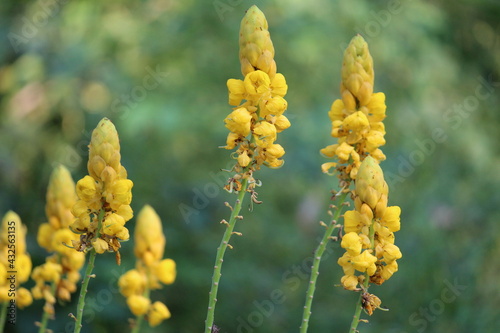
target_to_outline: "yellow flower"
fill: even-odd
[[[383,225],[387,227],[390,231],[395,232],[399,231],[400,229],[400,220],[401,208],[398,206],[390,206],[392,207],[387,207],[382,218],[381,223]]]
[[[278,96],[283,97],[286,95],[288,87],[286,83],[286,80],[283,74],[279,73],[278,72],[272,80],[271,79],[271,84],[272,96]]]
[[[31,293],[25,288],[20,287],[17,291],[16,296],[16,306],[17,306],[21,309],[22,309],[32,304],[33,300]]]
[[[147,313],[151,303],[150,299],[145,297],[141,295],[132,295],[127,298],[127,304],[129,308],[134,315],[139,316],[144,314]]]
[[[258,70],[248,73],[244,80],[244,85],[245,89],[249,96],[249,99],[255,100],[259,100],[261,98],[270,96],[271,89],[270,88],[270,79],[268,75],[262,71]]]
[[[76,192],[79,198],[84,201],[90,201],[96,199],[97,190],[96,186],[96,182],[95,179],[90,176],[85,176],[85,177],[78,181],[76,185]]]
[[[246,94],[245,86],[242,80],[234,79],[230,79],[227,81],[227,85],[229,92],[229,104],[232,105],[236,106],[240,104],[243,99],[245,98]]]
[[[343,236],[341,244],[341,247],[347,250],[348,254],[352,256],[356,256],[360,254],[361,253],[362,245],[360,238],[357,233],[353,232],[350,232]]]
[[[128,271],[123,275],[119,278],[118,285],[120,289],[120,293],[126,297],[129,297],[134,294],[142,294],[145,288],[147,282],[145,276],[135,269],[133,269]]]
[[[274,121],[274,124],[278,133],[283,131],[291,126],[291,124],[287,117],[283,115],[279,115],[281,116],[276,117]]]
[[[246,137],[250,133],[251,123],[252,116],[251,115],[246,108],[239,108],[229,114],[225,120],[226,126],[230,131],[242,137]]]
[[[259,123],[255,127],[253,132],[257,146],[264,148],[268,148],[273,144],[277,137],[277,133],[276,128],[273,124],[264,121]]]
[[[171,284],[175,281],[176,275],[176,262],[171,259],[163,259],[165,260],[161,260],[156,269],[156,275],[162,283],[167,284]]]
[[[357,286],[358,282],[358,278],[354,275],[344,275],[341,279],[341,283],[343,287],[347,290],[355,290]]]
[[[170,311],[168,309],[164,304],[158,301],[154,303],[153,303],[149,309],[148,315],[148,319],[150,326],[154,327],[160,324],[162,321],[171,317]]]
[[[377,262],[377,258],[366,250],[359,255],[352,258],[351,257],[351,262],[354,268],[359,271],[362,272],[367,272],[369,276],[373,275],[376,271],[376,267],[375,263]]]
[[[100,238],[98,238],[92,240],[92,245],[96,252],[100,254],[101,254],[109,250],[109,246],[107,242],[104,240]]]

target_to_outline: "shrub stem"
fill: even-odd
[[[226,229],[217,251],[212,280],[211,289],[209,293],[209,302],[205,324],[205,333],[211,333],[214,322],[214,317],[218,288],[221,275],[221,271],[224,255],[227,248],[237,220],[238,220],[239,215],[246,192],[248,184],[248,179],[244,179],[240,190],[231,214],[229,222],[226,222]]]
[[[306,293],[306,297],[302,320],[300,328],[300,333],[306,333],[308,329],[309,319],[310,319],[312,303],[316,286],[317,278],[319,274],[319,267],[323,254],[326,249],[327,244],[333,232],[338,226],[337,221],[341,213],[343,206],[343,204],[349,192],[345,192],[340,195],[338,203],[331,223],[326,229],[322,239],[314,253],[313,266],[312,264],[309,285]]]

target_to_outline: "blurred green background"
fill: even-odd
[[[323,230],[317,222],[327,219],[330,190],[336,188],[336,178],[321,174],[319,149],[333,142],[327,112],[334,99],[338,98],[343,49],[357,32],[368,41],[375,65],[375,90],[387,94],[386,140],[384,170],[390,186],[389,203],[402,207],[402,227],[395,239],[403,253],[398,272],[385,284],[371,288],[391,311],[374,313],[369,324],[361,324],[360,332],[495,332],[499,331],[500,217],[500,109],[500,6],[496,0],[428,1],[323,1],[154,0],[132,1],[2,1],[0,5],[0,214],[14,209],[29,228],[27,244],[35,266],[41,264],[47,254],[36,243],[37,226],[45,221],[45,193],[52,168],[60,162],[68,167],[76,181],[86,174],[87,147],[91,132],[102,117],[109,117],[118,129],[122,147],[122,162],[134,182],[132,206],[136,213],[148,202],[161,215],[167,239],[165,255],[178,262],[177,282],[153,293],[153,299],[165,301],[173,316],[152,332],[202,332],[215,253],[224,229],[218,222],[230,215],[223,202],[234,202],[235,196],[222,191],[219,185],[227,175],[219,171],[230,164],[229,151],[222,149],[227,133],[223,120],[232,109],[227,103],[226,79],[241,77],[238,55],[239,21],[254,2],[267,16],[279,71],[285,75],[289,86],[287,113],[293,126],[279,135],[278,142],[286,148],[285,165],[279,170],[263,169],[255,175],[263,182],[258,198],[265,202],[244,213],[245,219],[236,226],[244,235],[231,240],[234,249],[226,254],[215,319],[222,332],[297,332],[300,324],[311,255]],[[127,332],[127,319],[132,316],[116,287],[117,276],[134,266],[133,242],[123,243],[122,266],[116,267],[112,253],[97,257],[96,278],[91,282],[83,332]],[[358,295],[335,286],[343,273],[335,261],[343,252],[331,243],[319,277],[309,332],[347,332]],[[18,312],[15,332],[34,332],[33,321],[40,320],[43,302],[38,300],[30,307]],[[72,324],[66,313],[76,309],[75,303],[56,308],[58,318],[48,326],[56,332],[69,332]],[[134,219],[126,225],[134,230]]]

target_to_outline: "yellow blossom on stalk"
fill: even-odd
[[[45,298],[44,312],[53,318],[54,312],[54,304],[57,298],[61,301],[70,301],[71,295],[77,288],[76,282],[80,279],[79,271],[84,263],[85,257],[83,253],[75,251],[70,247],[73,241],[77,241],[80,237],[68,229],[74,218],[71,210],[77,199],[75,191],[75,184],[68,170],[60,164],[53,171],[49,181],[46,198],[46,213],[48,222],[41,224],[38,231],[37,240],[40,246],[54,254],[46,258],[45,263],[33,269],[31,277],[37,283],[32,289],[32,294],[35,299]]]
[[[244,80],[230,79],[226,83],[229,91],[229,104],[235,106],[234,111],[229,114],[224,121],[230,132],[227,138],[225,149],[233,149],[237,147],[234,157],[236,161],[234,169],[236,176],[230,179],[230,183],[225,189],[239,191],[242,179],[248,179],[249,187],[248,191],[254,193],[255,182],[252,175],[254,171],[259,169],[263,164],[272,168],[277,168],[283,165],[282,157],[285,152],[282,146],[275,144],[277,134],[290,127],[290,122],[283,114],[287,108],[287,102],[284,98],[287,91],[286,81],[283,75],[276,72],[276,64],[274,60],[274,48],[271,40],[267,21],[263,13],[254,5],[246,13],[241,23],[239,40],[241,69],[244,76]]]
[[[332,136],[337,139],[337,143],[323,148],[320,153],[337,161],[325,163],[322,167],[323,172],[328,172],[332,168],[336,168],[342,187],[347,185],[356,178],[359,167],[366,156],[371,156],[379,162],[385,160],[385,156],[379,148],[385,144],[385,128],[382,121],[385,117],[386,106],[384,93],[373,93],[374,80],[373,61],[368,49],[368,46],[362,36],[358,35],[353,38],[345,51],[342,69],[342,79],[340,87],[341,98],[334,101],[329,112],[329,116],[332,123]]]
[[[161,220],[155,211],[151,206],[145,205],[139,213],[134,234],[134,239],[135,243],[134,252],[137,259],[136,264],[136,268],[128,271],[120,277],[118,283],[121,294],[127,298],[127,304],[132,313],[139,317],[137,325],[140,325],[140,319],[145,315],[151,326],[155,326],[161,323],[162,320],[170,318],[170,313],[165,305],[159,301],[152,304],[149,295],[151,290],[157,289],[161,288],[161,283],[166,284],[171,284],[175,281],[176,275],[176,267],[175,262],[171,259],[162,259],[163,257],[166,240],[163,233]]]
[[[340,246],[347,251],[338,261],[344,272],[341,282],[344,288],[350,290],[356,290],[359,283],[367,286],[366,278],[371,282],[379,285],[390,278],[398,269],[396,261],[402,257],[400,250],[394,243],[394,233],[400,229],[400,208],[396,206],[387,207],[388,191],[387,184],[384,179],[383,172],[375,159],[368,155],[361,165],[355,183],[354,199],[355,209],[345,213],[345,233]],[[371,294],[372,305],[377,304],[376,309],[380,304],[380,300]],[[355,271],[367,274],[365,275],[357,275]]]
[[[10,302],[12,298],[12,290],[15,290],[15,296],[16,306],[22,309],[32,304],[32,294],[25,288],[19,286],[27,281],[30,275],[32,268],[32,262],[26,248],[26,240],[27,228],[22,223],[19,215],[12,211],[8,211],[4,216],[0,228],[1,229],[0,236],[0,303]]]
[[[116,252],[117,263],[120,263],[119,251],[121,241],[129,240],[129,233],[124,224],[134,216],[130,205],[132,198],[131,190],[133,186],[133,182],[127,178],[127,172],[120,162],[120,144],[116,128],[109,119],[103,118],[93,132],[89,148],[89,160],[87,166],[89,174],[77,182],[76,189],[78,200],[72,209],[75,219],[70,226],[71,230],[80,235],[79,240],[73,241],[73,246],[79,251],[84,252],[93,247],[97,253]],[[98,219],[101,213],[102,220]]]

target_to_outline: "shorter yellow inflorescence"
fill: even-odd
[[[45,299],[44,311],[50,315],[54,315],[54,306],[56,298],[62,301],[70,301],[72,293],[76,291],[80,275],[79,271],[84,264],[85,257],[84,253],[75,251],[71,248],[71,244],[79,239],[79,236],[72,232],[68,226],[75,220],[71,210],[77,199],[75,191],[75,184],[69,172],[64,166],[60,165],[54,169],[49,182],[46,199],[46,214],[49,221],[39,226],[37,238],[39,245],[54,254],[47,258],[45,263],[34,268],[31,276],[37,285],[31,289],[34,299]]]
[[[3,218],[1,226],[0,239],[0,303],[15,301],[18,308],[24,308],[30,305],[33,301],[31,293],[27,289],[19,286],[28,280],[32,269],[32,263],[26,247],[26,239],[27,228],[22,223],[19,215],[12,211],[8,211]]]
[[[342,239],[341,245],[346,251],[338,261],[344,272],[341,282],[344,288],[350,290],[356,290],[359,284],[364,283],[367,276],[372,283],[381,284],[388,279],[399,269],[396,260],[402,257],[400,250],[394,243],[394,233],[400,229],[400,208],[396,206],[388,207],[388,188],[381,169],[376,160],[369,156],[364,160],[359,169],[355,183],[355,209],[345,213],[344,218],[345,234]],[[357,275],[355,271],[367,274]],[[370,299],[375,299],[373,294]]]
[[[118,264],[120,261],[119,252],[120,246],[120,241],[125,241],[129,239],[129,232],[124,224],[134,216],[130,205],[132,198],[131,190],[133,186],[133,182],[127,178],[127,172],[120,162],[120,145],[117,131],[110,119],[104,118],[99,123],[93,132],[89,148],[89,160],[87,166],[89,174],[77,182],[76,189],[78,200],[73,207],[72,212],[76,218],[70,226],[72,231],[81,235],[79,239],[73,242],[74,249],[84,252],[93,247],[97,253],[103,253],[107,251],[116,252]]]
[[[162,259],[166,242],[160,218],[151,206],[147,205],[143,207],[138,216],[134,236],[135,245],[134,252],[137,259],[136,264],[136,268],[128,271],[120,277],[118,284],[121,292],[127,299],[127,303],[132,313],[137,316],[145,315],[151,326],[159,325],[165,319],[170,318],[170,313],[167,307],[163,303],[159,302],[151,303],[149,295],[151,290],[162,288],[161,284],[171,284],[175,281],[176,275],[176,263],[171,259]]]
[[[240,55],[241,67],[244,79],[228,79],[227,84],[229,92],[229,104],[235,106],[234,110],[225,119],[225,125],[230,131],[224,148],[229,149],[237,148],[234,156],[236,163],[234,170],[237,174],[226,188],[239,190],[240,179],[248,177],[251,191],[254,183],[252,176],[254,170],[258,170],[263,164],[274,169],[283,166],[282,156],[286,153],[282,146],[276,143],[277,134],[290,127],[290,122],[283,114],[287,108],[287,102],[284,98],[288,89],[284,75],[276,72],[276,64],[274,60],[274,50],[268,29],[267,21],[263,13],[254,5],[247,12],[241,23],[240,34]]]

